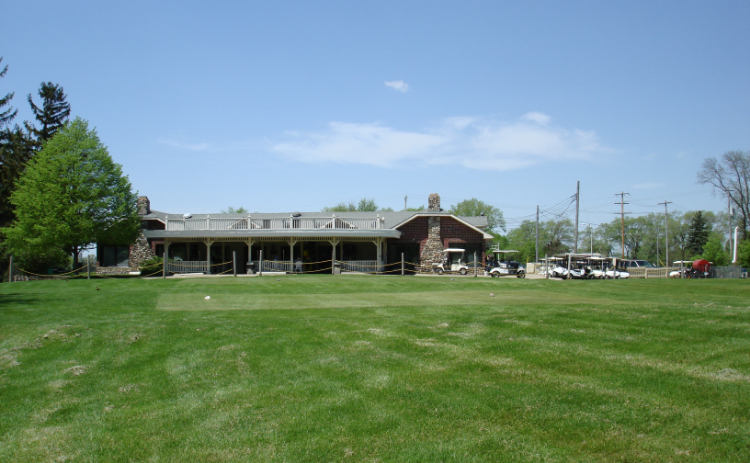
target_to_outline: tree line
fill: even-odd
[[[677,260],[692,260],[703,257],[717,265],[729,265],[732,259],[726,244],[725,230],[729,219],[726,213],[715,213],[707,211],[670,212],[667,217],[668,237],[665,230],[665,215],[659,212],[637,217],[626,217],[624,221],[624,251],[622,247],[623,226],[619,218],[595,227],[579,227],[578,253],[587,253],[591,251],[607,256],[620,257],[623,253],[626,258],[645,260],[661,266],[666,266]],[[574,234],[575,225],[571,219],[564,219],[541,221],[539,225],[539,257],[550,256],[571,252],[575,249]],[[525,220],[516,228],[495,241],[501,248],[520,250],[519,260],[534,262],[536,253],[536,223],[532,220]],[[738,259],[742,265],[750,265],[750,241],[743,240],[738,250]],[[671,262],[665,262],[667,247]]]

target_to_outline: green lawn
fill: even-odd
[[[60,281],[0,283],[0,462],[114,461],[133,462],[325,461],[704,462],[750,462],[750,284],[743,280],[705,280],[559,281],[504,279],[328,276],[245,278]]]

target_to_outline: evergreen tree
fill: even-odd
[[[0,130],[4,129],[6,125],[7,125],[13,120],[18,111],[9,106],[7,109],[3,110],[3,107],[9,104],[12,99],[14,95],[14,92],[10,92],[0,99]],[[6,65],[0,72],[0,80],[4,77],[7,72],[8,66]],[[2,63],[2,57],[0,57],[0,63]]]
[[[695,255],[703,253],[703,249],[709,238],[710,232],[711,231],[708,223],[702,211],[697,211],[694,215],[691,222],[688,239],[687,249],[690,253]]]
[[[71,111],[70,105],[66,100],[67,96],[64,93],[63,88],[56,84],[49,82],[41,84],[38,94],[42,99],[42,108],[38,107],[34,102],[30,93],[28,96],[28,101],[37,121],[42,125],[39,130],[33,125],[27,122],[25,124],[29,133],[34,140],[35,149],[41,149],[43,143],[50,139],[68,120]]]
[[[9,225],[13,218],[13,209],[10,201],[10,197],[17,180],[23,171],[33,152],[31,145],[24,132],[17,126],[12,130],[6,128],[0,134],[0,227]]]

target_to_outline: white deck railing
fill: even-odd
[[[292,262],[288,261],[267,261],[263,260],[261,266],[262,272],[285,272],[292,273]]]
[[[379,268],[377,261],[340,261],[342,271],[357,272],[373,273],[377,272],[382,271],[382,268]]]
[[[167,265],[167,270],[172,273],[207,273],[208,269],[207,262],[205,261],[182,261],[168,260]]]
[[[359,229],[364,230],[373,230],[382,229],[382,222],[379,217],[371,218],[357,218],[349,219],[336,217],[320,218],[288,218],[266,219],[256,219],[250,218],[231,218],[181,219],[166,218],[166,227],[167,231],[226,230],[328,230],[332,229],[343,230]]]

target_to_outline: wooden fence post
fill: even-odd
[[[167,274],[167,255],[165,251],[163,254],[163,278],[166,278]]]
[[[405,274],[405,267],[404,258],[404,254],[402,251],[401,256],[401,275],[404,276]]]
[[[232,251],[233,255],[233,272],[235,278],[237,275],[237,268],[236,255],[236,251]]]
[[[259,276],[263,277],[262,276],[263,274],[262,270],[263,256],[263,250],[261,245],[261,249],[259,252]]]
[[[474,273],[475,279],[478,275],[477,274],[477,254],[478,253],[474,252]]]

